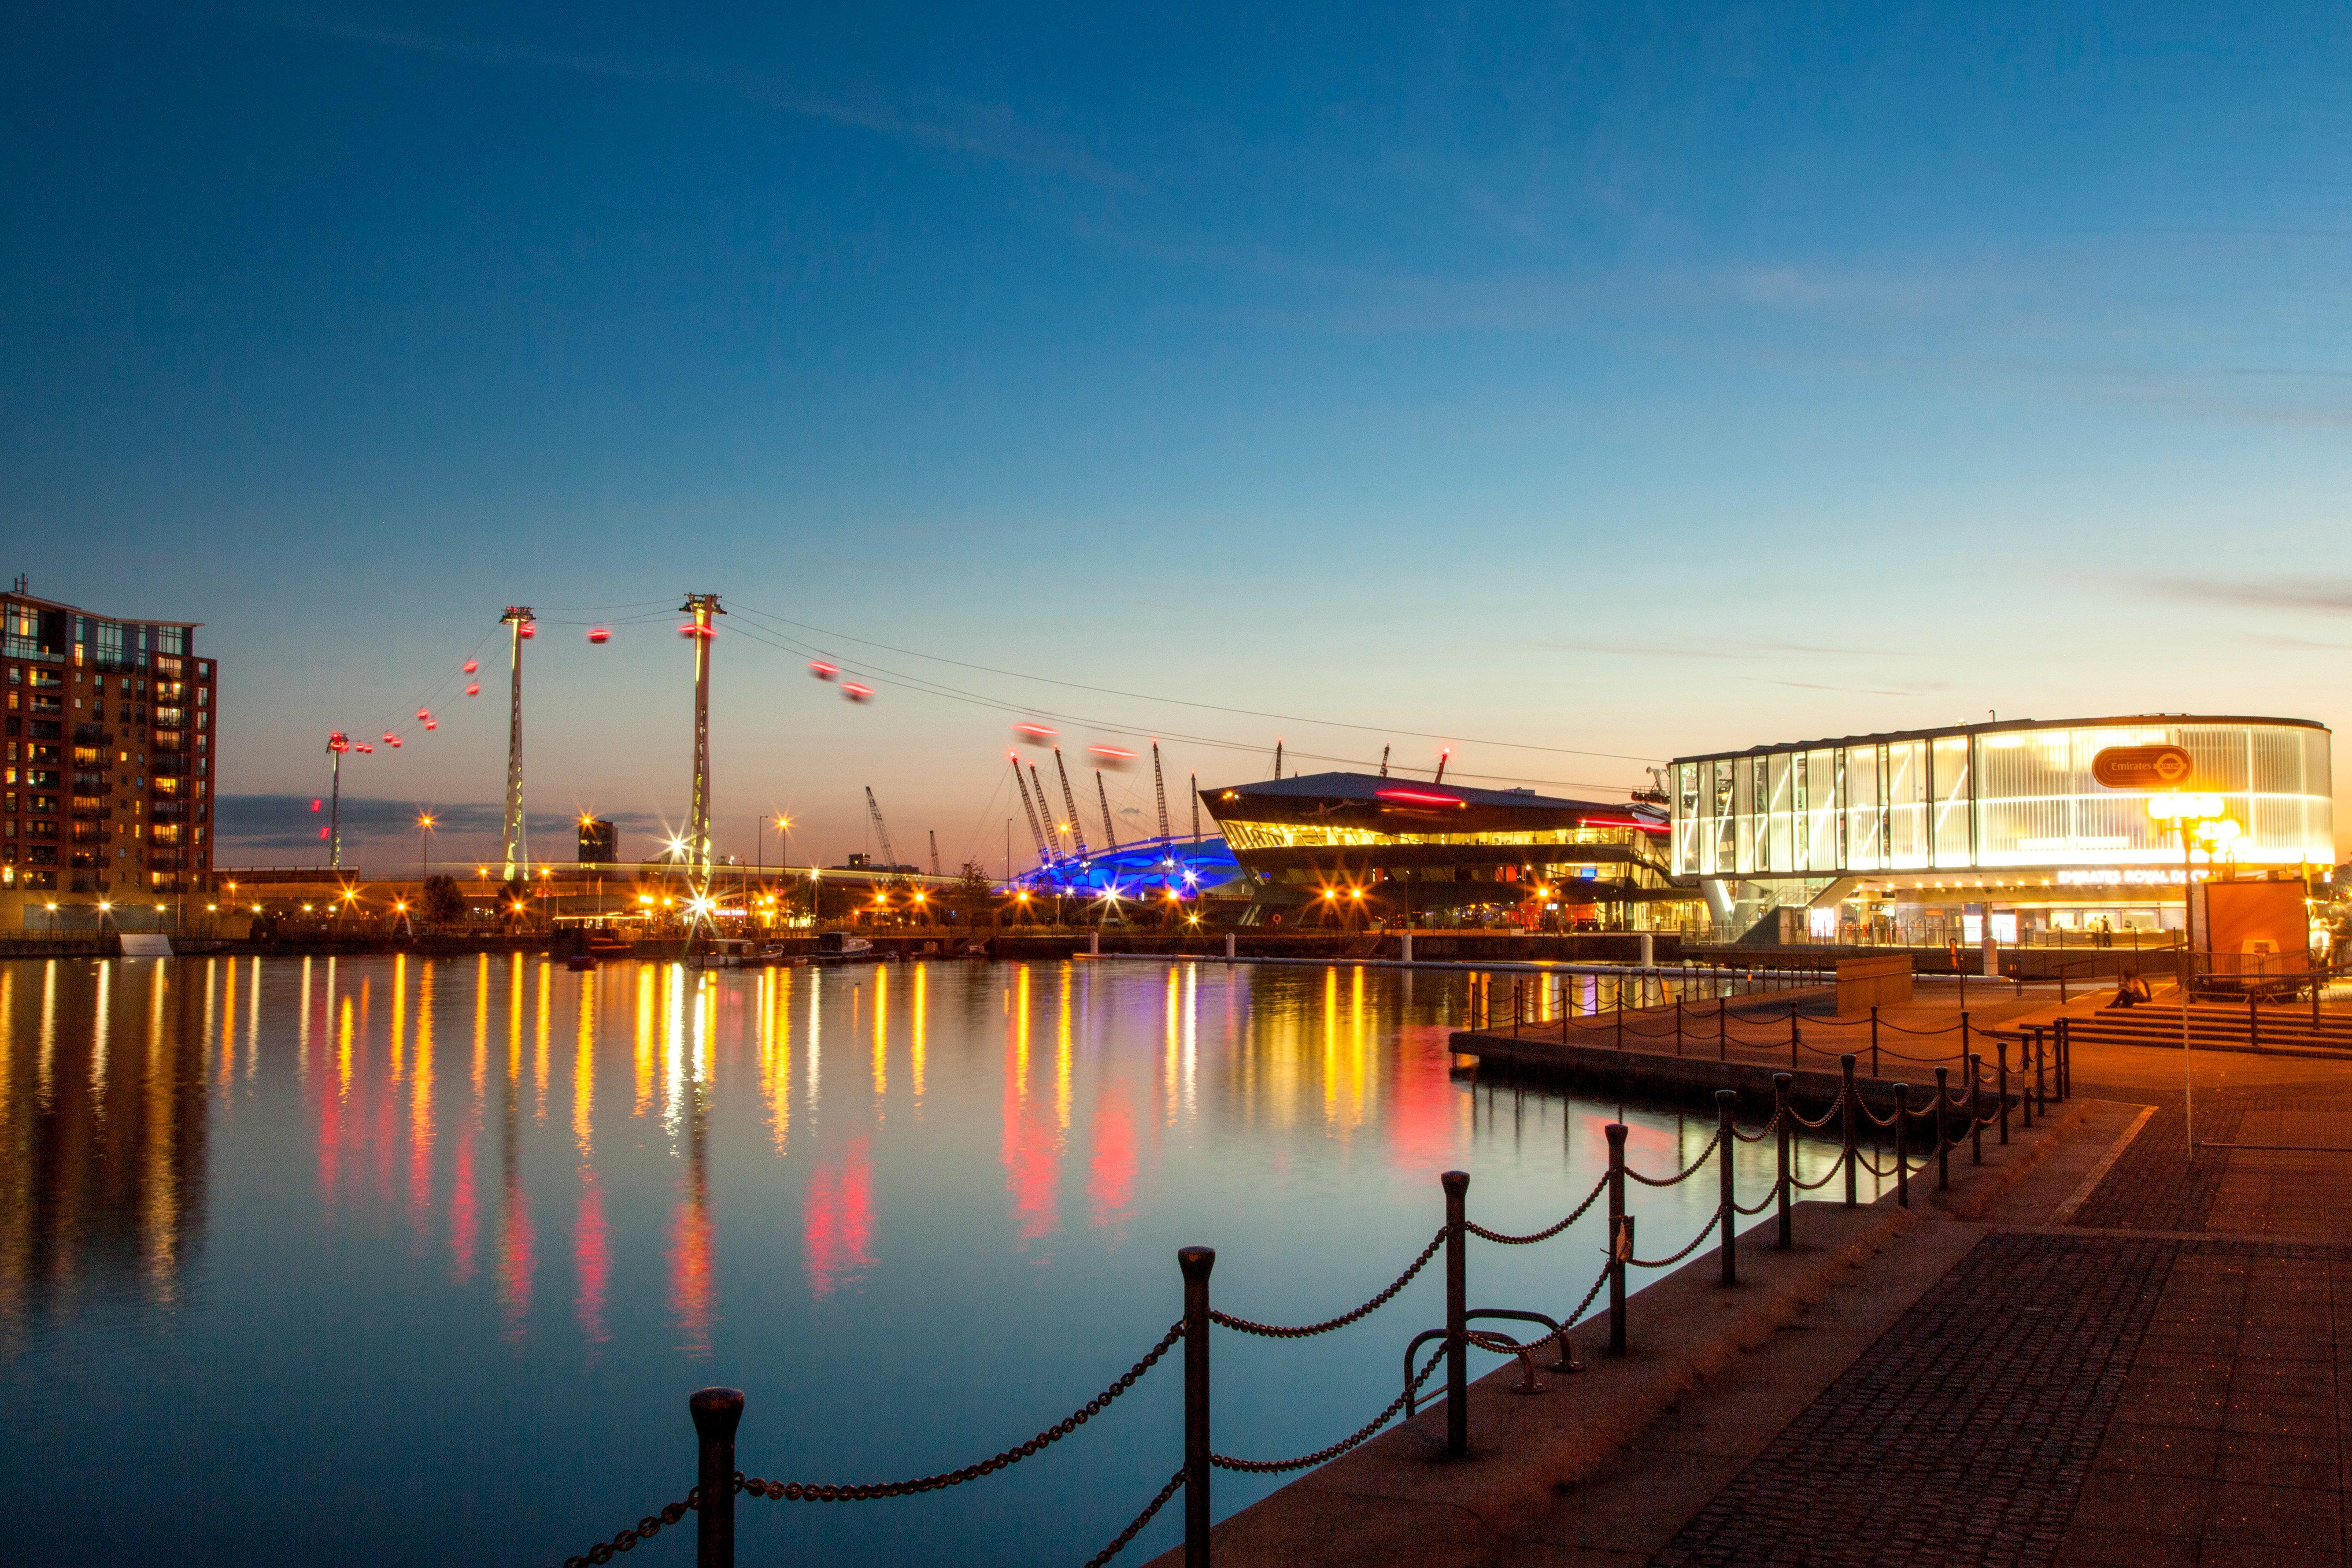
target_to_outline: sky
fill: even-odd
[[[536,851],[568,858],[572,813],[611,815],[634,856],[684,819],[691,771],[690,646],[675,635],[682,594],[721,595],[712,697],[714,828],[722,853],[778,855],[760,819],[789,812],[796,862],[867,848],[869,784],[906,859],[1031,854],[1003,762],[1013,721],[1040,718],[1073,749],[1162,735],[1171,784],[1234,783],[1286,767],[1451,763],[1448,776],[1613,799],[1675,753],[1986,718],[2204,710],[2347,721],[2352,384],[2352,13],[2339,5],[2189,6],[832,7],[455,5],[138,6],[96,1],[19,16],[0,82],[0,573],[106,615],[195,618],[219,667],[222,861],[310,861],[328,730],[404,737],[346,769],[364,857],[415,855],[417,805],[445,813],[439,857],[494,847],[506,767],[500,609],[532,605],[525,751]],[[1123,834],[1156,826],[1149,768],[1108,778]],[[807,673],[824,656],[877,689],[862,705]],[[449,683],[469,653],[485,661],[480,698]]]

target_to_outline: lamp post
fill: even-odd
[[[420,831],[420,891],[424,880],[429,874],[429,836],[438,820],[429,812],[420,812],[417,821]]]
[[[2147,810],[2152,819],[2176,826],[2183,852],[2184,876],[2184,958],[2179,973],[2184,1079],[2184,1118],[2189,1156],[2192,1162],[2196,1144],[2193,1127],[2193,1080],[2189,1004],[2195,961],[2192,894],[2194,842],[2201,838],[2208,843],[2210,858],[2215,846],[2236,839],[2241,831],[2240,826],[2226,816],[2222,798],[2216,795],[2163,791],[2148,798]]]

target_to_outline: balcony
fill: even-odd
[[[151,755],[150,771],[153,775],[177,777],[185,775],[189,770],[187,758],[184,755]]]
[[[62,697],[36,693],[31,694],[29,705],[30,711],[37,715],[58,715],[63,713]]]
[[[88,723],[78,723],[74,728],[73,741],[77,745],[105,747],[113,744],[114,736],[104,730],[102,724]]]
[[[36,740],[61,740],[61,724],[58,721],[35,719],[29,721],[29,735]]]
[[[70,853],[69,863],[75,868],[94,868],[99,863],[99,857],[95,852],[77,849]]]
[[[175,730],[164,731],[160,730],[153,732],[151,747],[152,752],[184,752],[188,750],[186,735],[183,731]]]
[[[151,814],[154,820],[161,822],[176,822],[184,820],[187,815],[186,804],[176,800],[158,799],[152,804]]]
[[[77,771],[73,775],[73,787],[76,792],[88,795],[102,795],[107,793],[109,788],[108,775],[104,773]]]
[[[147,856],[147,865],[151,869],[163,870],[176,870],[182,868],[183,857],[178,850],[154,850]]]

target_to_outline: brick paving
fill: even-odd
[[[2129,1380],[2143,1334],[2157,1310],[2180,1243],[2153,1238],[1998,1233],[1986,1237],[1707,1505],[1653,1562],[1659,1568],[1738,1563],[1868,1568],[1931,1563],[2053,1563]]]

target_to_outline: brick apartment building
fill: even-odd
[[[65,604],[32,596],[22,576],[0,599],[0,679],[5,710],[0,750],[0,891],[55,891],[134,898],[141,894],[198,890],[211,866],[213,746],[216,732],[215,665],[196,653],[197,623],[109,619]]]

